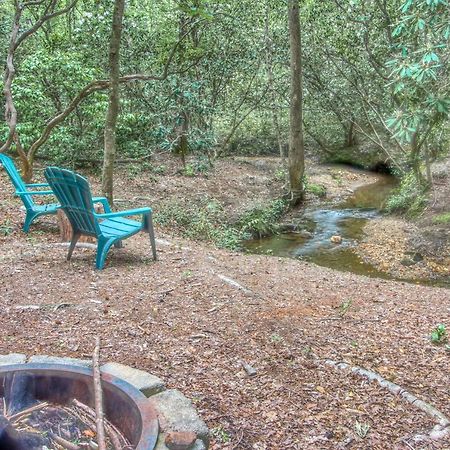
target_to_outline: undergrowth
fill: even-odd
[[[399,186],[389,198],[386,204],[386,210],[389,212],[398,212],[404,214],[408,217],[412,218],[417,217],[423,212],[427,202],[426,187],[419,184],[412,171],[403,177]]]
[[[435,216],[432,220],[434,224],[445,224],[450,223],[450,212],[446,213],[443,213]]]
[[[234,223],[227,222],[225,211],[221,204],[215,199],[206,198],[198,204],[187,205],[180,202],[168,202],[160,207],[159,212],[155,214],[155,222],[178,230],[182,236],[195,240],[201,240],[214,243],[218,247],[236,250],[241,248],[241,242],[246,239],[261,237],[274,233],[278,228],[277,221],[285,211],[287,206],[286,202],[280,199],[274,200],[266,206],[256,207],[246,212]]]
[[[320,184],[311,183],[306,175],[304,175],[302,180],[303,182],[304,189],[305,191],[314,195],[320,198],[325,198],[327,194],[327,191],[325,186]]]

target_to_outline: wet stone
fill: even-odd
[[[401,260],[401,264],[404,266],[409,267],[407,266],[412,266],[416,264],[416,261],[413,260],[409,258],[405,258]]]

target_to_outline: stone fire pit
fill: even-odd
[[[146,372],[116,363],[108,363],[101,366],[105,416],[127,439],[137,450],[207,450],[209,444],[208,429],[197,413],[191,402],[180,391],[171,389],[167,390],[162,380]],[[74,398],[93,408],[94,402],[91,361],[41,355],[29,357],[22,354],[0,355],[0,397],[3,397],[14,374],[20,381],[20,392],[34,399],[64,406]]]

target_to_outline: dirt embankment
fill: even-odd
[[[443,278],[448,280],[450,276],[450,158],[433,165],[432,170],[434,185],[428,196],[426,208],[416,220],[408,220],[398,217],[385,217],[369,222],[365,228],[366,238],[356,249],[357,253],[365,260],[379,269],[400,278],[417,279],[426,279]]]

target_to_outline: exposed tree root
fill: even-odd
[[[234,280],[226,276],[220,274],[216,275],[224,282],[229,285],[243,291],[244,292],[248,294],[252,294],[252,291],[241,285],[241,284]]]
[[[382,387],[387,389],[393,394],[401,397],[414,406],[438,422],[436,426],[429,432],[428,436],[420,435],[416,435],[413,439],[416,441],[424,440],[428,438],[434,440],[434,441],[450,437],[450,421],[446,415],[431,405],[419,399],[414,395],[404,389],[400,386],[392,382],[387,380],[375,372],[356,366],[352,366],[344,362],[338,362],[328,359],[323,362],[340,370],[348,370],[356,374],[366,378],[370,381],[376,381]]]

